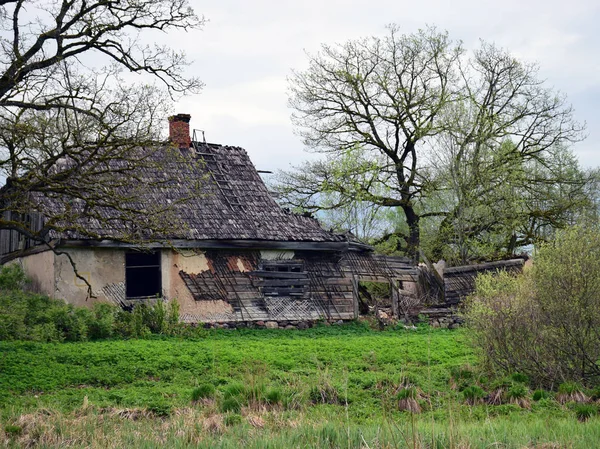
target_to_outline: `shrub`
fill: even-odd
[[[577,404],[574,408],[575,413],[578,420],[582,422],[586,421],[593,416],[598,415],[598,410],[597,406],[590,404]]]
[[[215,393],[215,387],[211,384],[202,384],[194,389],[192,392],[192,400],[196,402],[202,399],[214,398]]]
[[[28,283],[28,279],[19,264],[11,264],[9,265],[3,265],[0,269],[0,290],[11,291],[19,290],[23,290]]]
[[[309,397],[311,402],[315,404],[336,404],[340,403],[340,396],[337,390],[333,385],[327,384],[320,384],[322,385],[312,387],[309,392]],[[343,399],[341,402],[343,403]]]
[[[151,404],[147,407],[148,411],[149,411],[156,416],[161,417],[167,417],[172,413],[172,409],[171,405],[166,402],[159,401],[161,402],[155,402]]]
[[[537,402],[544,399],[548,399],[550,396],[550,395],[547,391],[539,389],[533,392],[532,399]]]
[[[241,410],[241,404],[238,398],[234,397],[230,397],[228,398],[224,398],[222,402],[221,403],[220,408],[221,412],[226,413],[230,412],[233,413],[239,413]]]
[[[91,313],[92,315],[89,324],[89,333],[88,335],[90,339],[100,339],[109,338],[113,336],[115,332],[115,317],[119,310],[114,306],[104,303],[95,303]]]
[[[411,413],[421,413],[421,408],[417,400],[418,394],[416,387],[407,387],[401,389],[397,394],[398,405],[398,409],[402,411],[407,411]]]
[[[202,330],[189,328],[179,323],[179,304],[174,300],[169,302],[167,307],[160,299],[152,306],[141,304],[135,307],[132,313],[124,311],[116,306],[104,303],[95,303],[91,309],[83,307],[75,307],[60,300],[52,299],[47,296],[21,290],[26,286],[27,281],[22,269],[17,264],[0,267],[0,340],[28,340],[48,342],[95,340],[114,337],[129,338],[147,337],[151,332],[172,335],[182,335],[187,333],[194,336],[201,335]]]
[[[511,400],[519,399],[524,398],[528,396],[529,392],[528,388],[524,385],[519,383],[514,383],[516,384],[511,385],[508,390],[506,394],[508,399]]]
[[[469,405],[474,405],[483,402],[483,398],[484,398],[486,394],[484,390],[480,387],[476,385],[471,385],[463,390],[462,393],[465,400]]]
[[[518,405],[523,408],[530,408],[530,401],[528,400],[529,390],[525,384],[519,383],[515,383],[510,386],[506,393],[507,402]]]
[[[224,420],[224,424],[229,427],[239,424],[242,422],[242,416],[238,413],[229,413],[225,415]]]
[[[524,374],[520,373],[513,373],[511,376],[512,380],[516,382],[525,384],[529,384],[530,380],[528,376]]]
[[[588,401],[588,398],[585,394],[581,385],[575,382],[565,382],[559,385],[558,392],[556,398],[559,402],[563,404],[568,402],[572,402],[583,403]]]
[[[473,344],[481,350],[486,364],[491,370],[506,374],[517,372],[528,377],[534,385],[551,386],[567,380],[589,384],[597,383],[600,378],[600,286],[600,230],[596,227],[589,228],[575,227],[570,229],[558,232],[554,242],[542,245],[535,255],[533,267],[519,276],[504,272],[482,275],[477,278],[475,294],[466,302],[466,319],[472,330]]]
[[[228,385],[224,388],[223,393],[224,398],[233,398],[237,397],[246,396],[247,392],[246,388],[242,383],[235,382]]]
[[[281,390],[277,388],[272,388],[268,390],[267,391],[265,395],[265,400],[268,404],[272,405],[279,404],[282,402],[283,396]]]

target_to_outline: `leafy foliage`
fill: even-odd
[[[475,293],[468,303],[467,317],[473,332],[473,342],[481,351],[490,368],[508,373],[517,371],[528,376],[534,384],[550,386],[566,382],[582,382],[589,385],[597,384],[600,380],[600,231],[595,227],[576,227],[559,232],[553,242],[542,245],[536,253],[533,268],[516,277],[506,273],[482,275],[477,280]]]
[[[214,397],[216,391],[214,385],[210,384],[202,384],[194,389],[191,396],[193,401],[198,401],[201,399],[208,399]]]
[[[0,267],[0,323],[0,340],[23,340],[53,342],[93,340],[111,338],[137,338],[152,334],[179,335],[186,333],[193,334],[194,330],[179,323],[179,306],[177,301],[170,301],[166,307],[162,301],[158,301],[152,306],[141,304],[136,306],[132,312],[124,311],[119,307],[104,303],[95,303],[91,309],[70,305],[61,300],[52,299],[44,295],[28,292],[20,289],[27,282],[22,270],[17,264]]]
[[[294,108],[293,121],[308,148],[325,156],[279,175],[279,189],[285,204],[310,211],[324,211],[325,219],[337,226],[345,225],[366,239],[377,233],[380,241],[395,244],[389,251],[402,251],[416,259],[422,246],[433,257],[444,256],[453,261],[464,261],[483,256],[500,256],[545,237],[553,230],[568,225],[578,209],[589,205],[588,176],[582,173],[567,146],[583,138],[583,126],[574,120],[571,106],[538,78],[538,66],[514,59],[508,52],[484,42],[471,55],[447,34],[430,26],[413,34],[402,34],[392,25],[385,36],[353,40],[337,45],[323,45],[320,54],[310,55],[308,70],[295,72],[290,81],[290,104]]]

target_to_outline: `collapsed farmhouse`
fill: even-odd
[[[200,142],[190,138],[189,115],[179,114],[170,118],[170,142],[151,154],[158,163],[140,168],[146,171],[136,178],[147,181],[137,191],[138,205],[151,204],[165,210],[165,218],[171,225],[159,232],[150,231],[138,223],[125,223],[111,216],[110,210],[77,218],[61,232],[51,229],[44,233],[44,241],[33,240],[14,230],[0,230],[0,263],[19,263],[32,281],[34,290],[79,306],[88,306],[100,300],[129,309],[141,302],[176,299],[180,305],[181,321],[191,323],[301,322],[319,320],[337,321],[357,318],[366,309],[359,292],[364,292],[360,282],[386,283],[389,288],[388,314],[399,317],[424,313],[435,323],[441,317],[451,315],[459,301],[472,291],[476,275],[481,271],[521,270],[523,259],[452,268],[417,267],[408,259],[375,254],[373,248],[354,239],[351,234],[339,234],[323,229],[314,218],[289,212],[276,203],[243,148]],[[39,199],[45,210],[60,214],[66,208],[88,207],[52,196]],[[46,217],[40,211],[33,210],[16,218],[27,221],[32,231],[44,231]],[[137,239],[123,238],[125,228],[138,226]],[[4,219],[16,219],[6,211]]]
[[[120,224],[110,220],[78,223],[82,226],[95,227],[94,232],[99,238],[82,238],[77,231],[49,231],[44,244],[28,240],[15,231],[0,230],[0,254],[3,262],[20,263],[38,291],[75,305],[89,305],[96,301],[103,301],[129,308],[139,302],[159,298],[179,301],[182,320],[188,322],[233,322],[307,320],[348,320],[358,316],[358,281],[386,282],[392,286],[392,306],[397,314],[399,295],[416,293],[416,268],[404,259],[375,255],[372,248],[344,235],[324,230],[315,219],[284,210],[275,202],[243,148],[192,141],[189,128],[190,115],[180,114],[170,118],[170,144],[164,147],[177,147],[183,156],[178,163],[161,164],[161,170],[148,170],[147,179],[162,177],[166,180],[178,180],[142,191],[140,201],[153,203],[174,202],[173,215],[183,224],[158,237],[149,235],[146,242],[131,243],[121,239]],[[28,217],[38,229],[44,226],[44,217],[33,210]],[[186,157],[199,163],[185,164]],[[177,204],[177,200],[187,196],[188,200]],[[199,182],[202,194],[195,194]]]

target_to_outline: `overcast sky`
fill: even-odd
[[[291,110],[287,107],[286,80],[292,69],[304,69],[308,63],[305,52],[316,53],[323,42],[330,44],[364,36],[385,34],[385,24],[397,23],[406,34],[430,24],[447,31],[453,39],[462,40],[467,48],[477,47],[479,39],[496,43],[520,58],[540,65],[540,73],[548,85],[566,94],[575,109],[577,119],[587,123],[587,139],[573,147],[585,167],[600,166],[600,0],[542,1],[534,0],[472,1],[468,0],[436,1],[373,0],[369,1],[337,0],[250,0],[191,0],[193,8],[209,20],[203,30],[168,35],[175,48],[183,48],[193,62],[190,70],[206,84],[201,94],[184,98],[175,106],[176,112],[191,113],[191,128],[203,129],[209,142],[240,146],[248,151],[257,168],[267,170],[286,168],[307,158],[300,138],[294,135],[290,120]]]

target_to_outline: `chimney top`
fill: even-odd
[[[169,137],[171,142],[180,148],[190,148],[191,142],[189,126],[189,122],[191,118],[191,114],[181,114],[181,113],[169,117]]]
[[[169,122],[182,122],[189,123],[191,116],[190,114],[181,113],[168,117]]]

